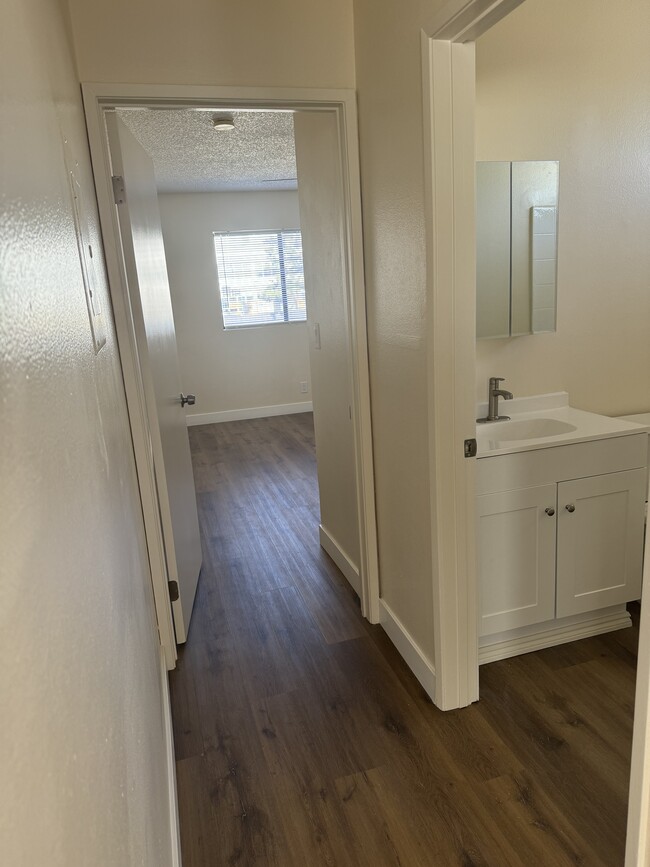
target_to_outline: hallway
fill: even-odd
[[[467,709],[443,714],[432,705],[381,629],[362,620],[355,594],[318,543],[318,504],[311,414],[303,414],[189,428],[205,559],[188,639],[170,676],[184,866],[355,867],[450,867],[454,865],[586,865],[614,867],[623,863],[636,656],[636,628],[484,666],[481,670],[481,702]]]

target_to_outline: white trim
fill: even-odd
[[[252,419],[310,412],[314,409],[311,401],[295,403],[247,408],[241,409],[218,411],[206,413],[196,413],[188,414],[186,418],[188,428],[192,426],[226,422],[230,421]]]
[[[524,628],[519,635],[507,637],[502,635],[490,636],[490,640],[479,648],[479,665],[573,641],[629,627],[633,624],[631,618],[624,606],[616,610],[610,610],[606,613],[598,613],[597,617],[591,614],[583,615],[578,618],[567,618],[564,623],[550,622],[548,626],[540,625]]]
[[[339,544],[329,532],[320,523],[319,528],[319,540],[321,546],[334,562],[359,596],[361,591],[361,582],[358,568],[353,563]]]
[[[378,623],[380,618],[379,601],[380,594],[371,408],[364,262],[358,127],[356,93],[350,90],[350,98],[343,102],[339,113],[344,202],[348,219],[346,223],[346,256],[347,278],[350,294],[347,305],[349,321],[352,368],[352,418],[355,441],[360,558],[359,568],[361,584],[360,594],[362,614],[372,623]]]
[[[436,671],[433,665],[425,655],[404,625],[384,600],[380,598],[381,625],[415,676],[431,699],[435,702],[436,688]]]
[[[425,150],[425,189],[427,212],[427,347],[431,529],[435,658],[437,675],[435,704],[445,710],[464,706],[478,699],[478,608],[474,533],[476,460],[464,457],[464,440],[476,437],[474,406],[475,352],[475,207],[474,178],[475,170],[473,113],[474,97],[474,45],[459,45],[422,37]]]
[[[525,1],[523,0],[450,0],[441,11],[435,13],[430,25],[426,30],[431,37],[456,43],[463,43],[475,40]]]
[[[145,106],[180,108],[190,105],[212,107],[233,105],[253,107],[337,111],[339,122],[347,230],[348,301],[352,363],[352,412],[355,442],[356,474],[360,545],[361,611],[373,624],[379,620],[379,585],[372,436],[361,215],[361,198],[355,90],[299,88],[233,87],[157,84],[113,84],[84,82],[82,90],[112,297],[124,293],[123,276],[120,271],[120,239],[116,228],[110,176],[110,159],[106,142],[104,112],[114,107]],[[122,358],[134,442],[142,440],[143,448],[136,452],[143,511],[152,515],[146,538],[155,550],[154,504],[149,489],[154,490],[153,468],[148,466],[145,446],[150,439],[143,408],[142,389],[128,387],[132,380],[137,383],[138,361],[125,340],[126,349]],[[162,591],[168,598],[166,581],[154,563],[151,570],[154,589],[162,604]],[[128,322],[115,315],[121,352],[124,335],[128,335]],[[166,615],[156,604],[159,618]],[[160,630],[163,644],[168,640]]]
[[[141,107],[145,105],[154,105],[159,108],[185,108],[190,104],[217,108],[228,103],[241,107],[245,105],[253,107],[261,106],[271,109],[301,108],[315,110],[330,110],[341,105],[356,107],[356,95],[353,89],[278,87],[191,85],[164,83],[133,84],[124,82],[109,83],[99,82],[81,82],[84,99],[107,105]]]
[[[170,831],[170,847],[172,867],[181,867],[182,862],[180,836],[178,803],[172,717],[167,668],[163,649],[161,646],[161,664],[160,668],[161,682],[161,688],[164,734],[166,745],[166,762]]]
[[[463,441],[476,437],[473,393],[475,389],[475,45],[471,41],[515,8],[523,0],[450,0],[422,33],[422,70],[427,262],[427,342],[429,449],[434,634],[437,677],[436,705],[444,710],[464,706],[478,699],[478,594],[475,549],[475,460],[464,458]]]

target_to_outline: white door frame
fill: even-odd
[[[175,665],[176,651],[167,585],[167,574],[142,380],[135,341],[111,179],[110,156],[106,134],[104,113],[119,107],[187,108],[193,106],[221,108],[242,107],[335,111],[338,115],[346,216],[346,250],[348,323],[351,352],[353,416],[360,549],[361,611],[370,622],[379,623],[379,586],[366,310],[363,258],[356,96],[354,91],[293,88],[274,88],[82,83],[82,91],[110,286],[134,443],[161,642],[170,668]]]
[[[464,441],[475,438],[474,388],[475,366],[474,89],[474,47],[422,36],[425,155],[425,191],[427,203],[427,346],[431,528],[433,575],[433,608],[436,676],[435,703],[444,710],[465,706],[478,699],[478,616],[474,540],[474,488],[475,458],[464,458]]]
[[[525,0],[452,0],[435,16],[422,37],[427,217],[427,286],[430,311],[428,321],[429,364],[430,470],[434,564],[434,625],[436,636],[436,704],[443,708],[458,707],[478,699],[478,592],[475,556],[474,486],[475,460],[463,458],[463,439],[475,437],[474,409],[475,373],[475,240],[474,41]],[[650,864],[650,606],[645,604],[641,614],[625,867]],[[647,603],[650,593],[650,534],[646,536],[643,589]]]
[[[465,706],[478,699],[478,592],[475,553],[475,458],[465,456],[465,443],[475,438],[474,380],[475,374],[475,50],[473,40],[520,4],[524,0],[457,0],[446,5],[422,34],[422,62],[427,259],[427,348],[431,533],[433,576],[433,609],[436,679],[434,702],[443,710]]]

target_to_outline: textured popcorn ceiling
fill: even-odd
[[[118,110],[118,114],[152,158],[160,192],[211,192],[241,190],[276,190],[297,188],[293,125],[293,113],[287,112],[166,110],[137,109],[133,110]],[[235,130],[219,131],[213,128],[212,119],[215,114],[233,114]]]

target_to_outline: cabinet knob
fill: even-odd
[[[567,504],[566,507],[565,507],[568,512],[571,513],[575,512],[575,505],[573,504]]]
[[[549,516],[551,517],[554,516],[555,512],[555,509],[551,507],[545,509],[545,513]]]

